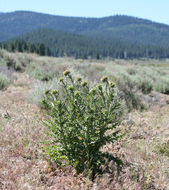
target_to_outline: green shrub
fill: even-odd
[[[2,73],[0,73],[0,90],[5,88],[6,87],[10,84],[10,81],[6,75]]]
[[[167,141],[167,142],[158,147],[159,153],[169,157],[169,141]]]
[[[134,67],[131,67],[127,68],[127,73],[130,75],[135,75],[136,73],[136,69]]]
[[[56,88],[57,84],[58,84],[58,80],[57,78],[53,78],[53,79],[46,82],[38,81],[31,89],[30,93],[28,93],[27,99],[30,103],[35,104],[39,106],[44,106],[41,103],[41,99],[43,98],[44,94],[44,90],[47,89],[51,89]]]
[[[137,88],[136,88],[134,83],[128,76],[124,75],[119,75],[119,76],[116,80],[117,85],[119,90],[119,97],[125,101],[126,106],[128,110],[128,111],[132,111],[134,109],[142,111],[145,107],[140,98],[136,93]]]
[[[14,59],[8,56],[6,56],[5,59],[6,64],[8,68],[8,69],[13,68],[15,67],[16,63]]]
[[[32,77],[39,80],[43,81],[47,81],[51,80],[53,76],[52,75],[50,72],[45,71],[39,66],[35,64],[31,64],[33,65],[28,65],[26,69],[26,73]]]
[[[78,77],[76,80],[71,76],[70,71],[64,71],[64,78],[60,78],[61,91],[53,90],[46,90],[44,99],[42,101],[46,108],[47,108],[48,118],[45,123],[49,130],[48,134],[52,136],[46,149],[50,159],[55,161],[59,165],[69,164],[75,167],[77,173],[87,172],[85,174],[91,174],[92,179],[94,179],[95,175],[101,172],[101,166],[107,163],[111,160],[113,160],[118,164],[122,163],[110,153],[101,151],[101,149],[108,143],[113,143],[120,138],[119,130],[116,129],[119,121],[119,117],[118,112],[120,104],[118,101],[115,101],[114,90],[114,83],[108,81],[107,77],[102,78],[103,85],[100,84],[92,88],[90,88],[87,82]]]
[[[20,72],[24,71],[24,67],[23,66],[18,60],[16,61],[14,57],[8,56],[6,56],[5,59],[6,65],[8,69],[12,69],[11,68],[16,71],[19,72]]]
[[[152,91],[153,87],[150,81],[148,81],[144,80],[140,82],[139,87],[144,94],[148,94]]]
[[[166,77],[166,79],[164,78],[162,78],[160,82],[158,80],[155,87],[155,91],[156,90],[160,92],[165,94],[169,94],[169,78],[168,81]]]
[[[6,54],[5,50],[1,49],[0,50],[0,59],[4,58],[5,53]]]

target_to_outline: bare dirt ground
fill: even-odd
[[[119,178],[121,182],[114,182],[114,179],[108,179],[103,177],[101,180],[93,184],[89,182],[81,176],[77,177],[71,171],[58,169],[54,172],[43,155],[41,149],[40,150],[41,143],[46,137],[44,133],[44,128],[42,124],[43,116],[42,110],[35,105],[29,104],[26,99],[27,95],[30,90],[30,86],[32,82],[29,78],[22,74],[21,73],[17,80],[5,90],[0,92],[0,189],[9,190],[29,190],[54,189],[58,190],[65,189],[129,189],[148,189],[169,190],[169,156],[160,153],[159,148],[165,143],[169,141],[169,104],[156,104],[149,109],[142,112],[134,112],[129,114],[125,121],[122,122],[121,126],[126,133],[126,134],[120,143],[116,148],[117,153],[124,159],[126,164],[120,177]],[[168,96],[160,95],[164,102],[168,100]]]

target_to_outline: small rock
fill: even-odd
[[[6,112],[1,114],[3,118],[8,119],[10,118],[10,116],[8,112],[6,110]]]

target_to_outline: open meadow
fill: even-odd
[[[125,60],[121,59],[109,60],[85,60],[66,57],[62,58],[44,57],[33,54],[19,53],[10,53],[4,50],[0,50],[0,189],[9,190],[52,190],[56,189],[61,190],[83,190],[87,189],[94,190],[110,189],[115,190],[169,190],[169,60],[155,60],[151,59],[147,60]],[[119,158],[123,163],[119,170],[116,166],[115,162],[109,162],[109,171],[104,173],[100,176],[96,176],[93,181],[89,177],[85,177],[85,171],[77,175],[74,168],[69,165],[58,167],[54,161],[50,161],[44,150],[44,142],[50,138],[46,133],[47,129],[43,122],[46,117],[45,110],[41,102],[45,89],[59,89],[59,78],[62,77],[62,73],[68,68],[74,78],[79,76],[86,81],[92,87],[99,83],[102,76],[106,76],[116,84],[114,95],[116,100],[120,102],[119,117],[119,123],[117,129],[124,135],[112,144],[107,144],[102,148],[108,152]]]

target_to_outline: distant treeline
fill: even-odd
[[[0,48],[2,48],[8,50],[10,52],[23,52],[34,53],[38,54],[42,56],[51,56],[51,54],[49,48],[47,47],[42,43],[38,43],[38,44],[27,42],[23,40],[10,40],[12,41],[1,43],[0,44]]]
[[[99,38],[99,39],[92,37],[80,35],[49,29],[41,29],[31,32],[19,38],[28,42],[37,44],[42,42],[45,46],[50,48],[51,55],[57,57],[68,56],[72,56],[72,57],[85,59],[92,58],[96,58],[98,59],[110,57],[111,58],[129,59],[138,58],[153,58],[157,59],[164,58],[169,58],[169,48],[165,47],[156,46],[139,44],[135,43],[125,42],[118,40],[114,39],[104,40]]]
[[[36,53],[42,56],[50,56],[61,57],[68,56],[85,59],[92,58],[100,59],[109,57],[110,58],[124,59],[145,58],[155,58],[153,59],[169,58],[169,48],[165,47],[143,45],[124,42],[118,41],[116,40],[108,41],[97,39],[92,38],[84,36],[67,33],[60,31],[55,31],[47,29],[42,29],[35,32],[27,34],[20,39],[10,41],[6,42],[0,44],[0,47],[6,49],[11,52],[15,52],[16,51],[21,52]]]

